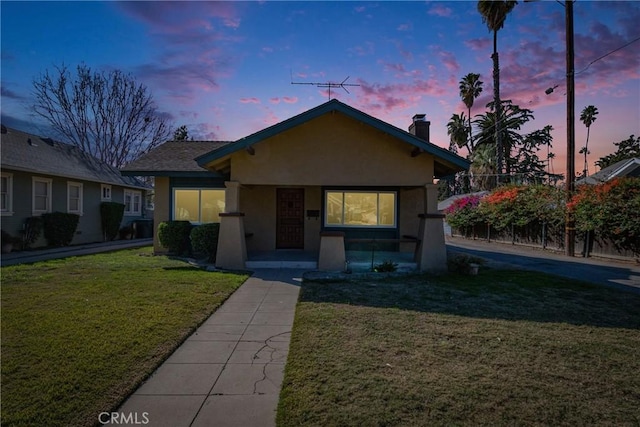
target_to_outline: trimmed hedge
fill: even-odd
[[[42,215],[44,235],[48,245],[56,247],[64,246],[68,246],[72,241],[79,222],[79,215],[70,213],[56,212],[48,213]]]
[[[191,223],[188,221],[166,221],[159,224],[158,231],[158,237],[162,246],[168,249],[170,253],[180,255],[186,254],[190,252],[190,234],[192,227]]]
[[[103,202],[100,204],[101,224],[104,241],[112,241],[118,236],[122,219],[124,214],[125,204],[114,202]]]
[[[207,256],[210,262],[215,262],[215,259],[217,250],[220,224],[218,223],[209,223],[197,226],[192,229],[190,235],[193,251],[197,253],[201,253]]]

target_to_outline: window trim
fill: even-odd
[[[138,190],[124,189],[123,197],[123,201],[125,205],[124,216],[138,216],[142,215],[142,191]],[[131,205],[135,205],[134,198],[135,200],[135,196],[138,196],[138,210],[131,210],[129,205],[127,203],[127,194],[131,195]]]
[[[67,212],[75,214],[82,216],[83,214],[83,183],[79,182],[67,181]],[[70,206],[71,198],[70,187],[74,186],[79,187],[79,210],[72,210]]]
[[[35,216],[39,216],[45,213],[52,213],[52,190],[53,180],[50,178],[45,178],[33,176],[32,179],[32,214]],[[36,182],[42,182],[47,184],[47,205],[45,210],[36,210],[36,199],[35,186]]]
[[[6,209],[2,210],[0,207],[0,212],[2,216],[11,216],[14,214],[13,209],[13,174],[6,172],[0,172],[0,176],[7,179],[7,200]]]
[[[323,228],[353,228],[364,229],[368,228],[379,229],[385,229],[389,230],[398,228],[398,191],[390,190],[360,190],[337,188],[328,188],[324,190],[323,203],[324,208],[323,219]],[[364,224],[360,225],[356,224],[344,224],[345,208],[344,210],[345,196],[348,193],[370,193],[377,194],[378,198],[378,204],[377,219],[379,222],[379,198],[380,194],[393,194],[394,198],[394,220],[392,225],[382,225],[378,224],[374,225],[368,224]],[[328,223],[328,211],[327,207],[328,203],[327,199],[328,193],[342,193],[343,197],[342,198],[342,224],[332,224]]]
[[[112,185],[108,184],[101,184],[101,201],[111,201],[112,199]],[[105,190],[108,190],[108,196],[105,196]]]
[[[226,201],[226,188],[208,187],[173,187],[171,194],[171,216],[172,220],[176,220],[176,191],[186,190],[189,191],[198,191],[198,218],[200,221],[189,221],[195,225],[208,224],[201,221],[202,218],[202,191],[221,191],[225,197],[225,203]]]

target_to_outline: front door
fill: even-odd
[[[280,188],[277,192],[276,235],[276,249],[304,249],[304,189]]]

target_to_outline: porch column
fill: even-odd
[[[445,272],[447,269],[447,256],[444,235],[443,220],[444,216],[437,211],[437,202],[438,190],[436,184],[425,184],[425,213],[419,215],[420,223],[419,239],[421,240],[417,262],[419,270],[425,272]]]
[[[240,183],[236,181],[227,181],[225,184],[225,212],[220,214],[220,227],[219,238],[216,257],[216,267],[226,269],[231,269],[240,270],[245,268],[245,263],[247,259],[244,225],[244,213],[239,212],[239,203]]]
[[[318,269],[322,271],[345,271],[346,259],[344,239],[344,232],[321,232],[320,248],[318,264]]]

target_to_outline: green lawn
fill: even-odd
[[[111,410],[129,394],[203,321],[247,278],[243,275],[205,272],[164,256],[151,256],[151,248],[145,248],[2,268],[1,306],[2,362],[2,426],[82,426],[95,425],[99,412]]]
[[[279,426],[335,426],[566,425],[640,425],[640,296],[532,272],[499,271],[484,269],[479,276],[415,277],[333,283],[304,282],[296,315],[277,419]]]

